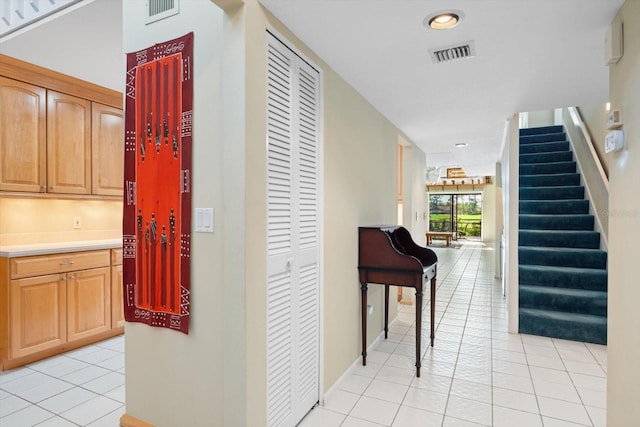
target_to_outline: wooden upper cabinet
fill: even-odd
[[[124,166],[124,122],[122,110],[97,103],[92,103],[92,194],[121,196],[123,192]]]
[[[46,91],[42,88],[10,79],[0,77],[0,191],[17,191],[40,192],[46,191]]]
[[[80,194],[91,194],[91,102],[84,99],[48,90],[47,95],[47,174],[48,192],[53,193]]]

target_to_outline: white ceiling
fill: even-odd
[[[462,166],[469,175],[493,175],[501,144],[505,120],[514,113],[577,105],[596,105],[606,102],[608,97],[608,69],[604,64],[604,32],[624,0],[259,0],[266,7],[426,153],[429,166]],[[83,0],[78,7],[62,16],[0,40],[0,52],[117,90],[123,89],[122,12],[120,0]],[[428,50],[475,41],[476,57],[443,64],[431,64]],[[422,24],[424,17],[436,11],[449,9],[461,10],[465,16],[456,28],[439,32],[428,30]],[[454,143],[469,143],[467,148],[455,149]]]
[[[259,0],[268,9],[426,153],[428,166],[462,166],[469,175],[494,175],[506,119],[516,112],[544,110],[559,107],[602,104],[608,99],[608,69],[604,63],[604,33],[624,0]],[[432,49],[460,44],[475,41],[476,57],[442,64],[432,64],[428,51]],[[443,31],[426,30],[422,20],[433,12],[452,9],[460,11],[465,15],[457,27]],[[454,143],[469,143],[468,147],[456,150]]]

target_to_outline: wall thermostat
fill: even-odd
[[[608,132],[605,138],[605,152],[607,153],[619,150],[623,148],[624,142],[624,136],[622,130],[613,130]]]

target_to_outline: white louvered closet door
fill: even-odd
[[[267,395],[268,427],[295,426],[319,399],[319,268],[318,195],[319,73],[269,34],[268,71],[268,208],[267,357]]]

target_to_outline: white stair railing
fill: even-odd
[[[83,0],[0,0],[0,39],[6,36],[65,9]]]

